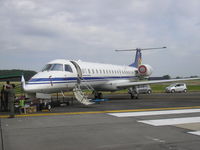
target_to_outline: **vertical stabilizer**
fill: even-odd
[[[129,66],[137,68],[139,67],[140,64],[141,66],[142,60],[142,56],[141,49],[138,49],[137,47],[136,52],[135,59],[134,63],[130,64]]]

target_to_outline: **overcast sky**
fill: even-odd
[[[29,69],[38,71],[49,61],[60,58],[78,60],[107,63],[127,65],[134,61],[135,52],[128,52],[118,53],[113,50],[118,49],[141,48],[167,46],[167,49],[162,50],[146,51],[143,52],[143,63],[150,64],[154,70],[153,76],[160,76],[168,74],[174,77],[179,76],[183,76],[200,75],[200,0],[0,0],[0,69]]]

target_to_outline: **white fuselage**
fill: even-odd
[[[127,66],[113,65],[109,64],[95,63],[79,61],[71,61],[62,59],[58,59],[50,62],[46,65],[43,71],[39,72],[29,80],[27,84],[24,86],[24,90],[29,93],[52,93],[64,91],[72,91],[75,86],[79,81],[82,88],[85,88],[91,85],[93,89],[97,91],[112,91],[121,90],[114,84],[124,83],[128,83],[137,79],[136,74],[138,68]],[[79,76],[81,80],[77,80]]]

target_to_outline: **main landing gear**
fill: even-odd
[[[93,91],[94,97],[96,99],[102,99],[103,98],[103,94],[102,93],[97,91]]]
[[[139,92],[137,90],[136,91],[134,87],[132,87],[128,89],[128,93],[130,94],[130,98],[133,99],[139,99]]]

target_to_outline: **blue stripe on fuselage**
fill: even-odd
[[[29,81],[29,82],[33,82],[46,81],[62,81],[73,80],[77,80],[77,77],[67,77],[69,78],[65,77],[67,78],[34,78],[30,80]],[[123,76],[125,77],[121,76],[123,77],[118,76],[114,76],[112,77],[82,77],[83,80],[89,80],[104,79],[125,79],[136,78],[133,76]]]
[[[34,78],[30,80],[29,80],[28,84],[49,84],[54,83],[52,84],[59,83],[74,83],[75,80],[75,82],[77,81],[77,77],[70,77],[66,78],[68,77],[64,78],[63,77],[59,78]],[[82,82],[86,82],[87,80],[87,82],[98,81],[107,81],[113,79],[126,79],[137,78],[134,76],[114,76],[110,77],[82,77],[83,81],[82,79]]]

